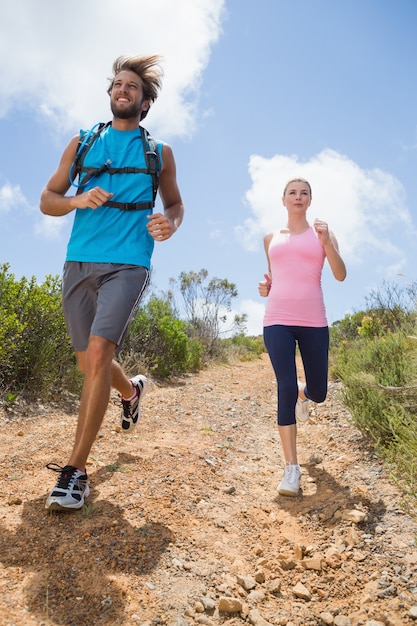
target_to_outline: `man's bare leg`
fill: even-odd
[[[89,486],[85,466],[90,452],[98,433],[108,406],[112,383],[128,400],[136,391],[118,363],[114,360],[115,344],[99,336],[91,336],[87,350],[77,353],[79,366],[84,375],[84,381],[74,445],[68,464],[63,468],[53,463],[49,464],[49,468],[59,472],[60,476],[55,486],[46,500],[45,508],[50,510],[73,509],[80,509],[84,504],[84,498],[89,495]],[[132,406],[132,413],[136,410],[136,421],[139,417],[139,398]]]
[[[112,364],[115,347],[113,343],[99,336],[91,336],[88,347],[86,352],[79,355],[79,363],[84,372],[84,381],[74,446],[68,464],[84,472],[89,453],[100,429],[109,402],[112,377]]]
[[[130,380],[126,375],[119,363],[114,359],[112,359],[111,366],[111,386],[118,391],[121,396],[126,397],[130,397],[132,394],[132,384]],[[85,371],[85,352],[78,352],[77,357],[79,368],[84,374]]]
[[[134,390],[132,384],[130,380],[126,375],[119,363],[113,359],[111,366],[111,386],[117,390],[122,397],[127,398],[131,397]]]

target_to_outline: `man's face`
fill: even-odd
[[[141,113],[149,108],[150,102],[143,99],[143,90],[141,78],[134,72],[127,70],[123,70],[115,76],[110,97],[111,110],[114,116],[121,119],[141,118]]]

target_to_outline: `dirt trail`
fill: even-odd
[[[277,496],[276,487],[283,472],[276,423],[276,383],[266,354],[260,361],[211,369],[167,387],[151,384],[144,403],[141,423],[135,434],[126,436],[119,429],[119,407],[115,396],[110,406],[100,435],[93,449],[88,467],[92,490],[85,510],[73,513],[46,513],[43,503],[57,476],[45,469],[46,462],[65,463],[72,441],[77,416],[58,412],[48,407],[18,419],[0,415],[0,625],[5,626],[49,625],[116,626],[273,625],[397,626],[417,623],[417,556],[415,519],[403,511],[401,495],[389,479],[385,468],[365,444],[340,404],[338,383],[331,385],[327,402],[314,407],[309,422],[299,425],[299,444],[303,494],[294,499]]]

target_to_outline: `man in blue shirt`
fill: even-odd
[[[66,466],[48,464],[49,468],[59,472],[59,477],[45,504],[47,509],[80,509],[89,493],[86,462],[103,420],[109,401],[112,386],[120,393],[122,404],[121,426],[123,431],[130,432],[139,421],[141,400],[146,392],[148,381],[142,374],[129,379],[115,358],[123,340],[128,324],[149,282],[150,263],[154,242],[169,239],[181,224],[184,210],[176,178],[176,166],[171,146],[156,141],[157,160],[159,164],[159,193],[163,206],[163,213],[153,213],[155,180],[149,171],[144,134],[139,124],[158,95],[161,86],[162,72],[159,55],[144,57],[121,56],[115,61],[109,90],[112,120],[97,136],[86,154],[78,180],[77,195],[67,195],[71,185],[77,153],[90,134],[82,132],[73,138],[65,149],[58,166],[42,192],[40,206],[42,213],[53,216],[64,216],[75,210],[74,224],[68,246],[63,275],[63,309],[70,336],[84,380],[74,445]]]

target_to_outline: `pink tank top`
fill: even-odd
[[[290,326],[323,327],[328,326],[321,284],[321,278],[325,255],[324,249],[311,226],[307,231],[299,235],[284,234],[279,231],[275,232],[270,242],[268,251],[271,267],[272,283],[267,302],[264,319],[264,327],[278,324]]]

